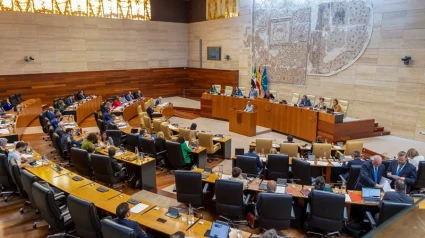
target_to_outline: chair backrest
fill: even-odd
[[[20,103],[23,101],[22,96],[21,98],[21,93],[17,93],[15,94],[17,102]]]
[[[172,140],[172,133],[168,126],[169,125],[168,122],[164,122],[160,123],[160,132],[161,130],[164,134],[165,141],[166,140]],[[155,119],[154,122],[155,124]]]
[[[243,182],[235,181],[218,179],[215,184],[216,206],[216,210],[219,215],[230,216],[242,216],[244,212],[243,191]]]
[[[156,152],[155,147],[155,141],[151,139],[145,138],[141,138],[141,148],[143,152],[144,153],[150,156],[155,156]]]
[[[144,119],[143,121],[144,116],[147,116],[147,113],[146,112],[142,112],[138,114],[139,122],[140,127],[143,129],[145,128]]]
[[[92,202],[82,199],[70,194],[67,198],[67,203],[68,209],[72,219],[74,222],[76,230],[79,235],[83,237],[91,237],[102,238],[101,225],[100,221],[97,215],[96,206]]]
[[[10,172],[9,167],[8,159],[6,155],[0,153],[0,184],[4,186],[13,186],[13,180],[12,180]]]
[[[70,149],[70,153],[71,159],[78,174],[85,176],[92,177],[93,177],[93,171],[89,157],[88,152],[85,150],[74,147]]]
[[[259,211],[259,225],[261,228],[268,229],[284,230],[289,228],[291,219],[292,201],[292,195],[288,194],[284,194],[270,193],[263,192],[258,195],[260,202],[257,207]]]
[[[48,128],[45,126],[44,121],[45,116],[44,113],[40,113],[39,116],[39,121],[41,126],[44,133],[48,133]]]
[[[64,217],[62,217],[62,213],[60,209],[56,203],[53,191],[43,186],[37,182],[32,183],[32,193],[37,207],[40,212],[42,218],[53,228],[57,228],[62,229],[65,227],[64,222]]]
[[[176,142],[174,142],[166,141],[166,148],[168,156],[168,159],[170,163],[173,167],[177,168],[181,167],[185,165],[182,149],[180,144]]]
[[[313,147],[313,151],[312,152],[315,156],[317,158],[322,158],[325,154],[326,152],[326,159],[328,159],[331,154],[332,145],[331,144],[323,143],[314,143]]]
[[[108,137],[111,137],[114,143],[114,146],[118,146],[117,147],[121,145],[121,140],[122,132],[119,130],[106,130],[106,133]]]
[[[298,144],[296,143],[281,143],[280,146],[280,153],[288,155],[290,157],[298,157]]]
[[[97,121],[97,126],[101,134],[103,134],[103,133],[105,129],[105,125],[103,120],[99,119]]]
[[[116,183],[119,181],[119,177],[115,177],[112,166],[111,159],[110,157],[103,155],[96,154],[92,154],[91,157],[91,164],[94,171],[94,175],[97,181],[108,184],[108,185]]]
[[[228,96],[232,95],[233,91],[233,87],[231,86],[225,86],[225,90],[224,94]]]
[[[392,159],[391,161],[391,159],[385,160],[383,158],[382,163],[385,167],[385,170],[386,172],[391,164]]]
[[[164,121],[160,119],[154,119],[152,120],[153,122],[153,126],[155,133],[159,133],[157,132],[161,131],[161,123],[165,122]],[[165,135],[165,132],[164,133]]]
[[[343,112],[344,112],[344,115],[347,115],[349,107],[349,102],[344,100],[339,100],[339,103]]]
[[[138,149],[138,151],[141,151],[141,144],[139,139],[139,135],[137,134],[127,133],[126,136],[127,146],[134,154],[136,146]]]
[[[298,93],[294,93],[292,94],[291,103],[294,104],[298,104],[300,98],[300,94]]]
[[[52,144],[56,146],[55,147],[58,153],[61,157],[61,158],[65,159],[65,153],[64,151],[68,148],[63,148],[63,146],[61,142],[61,138],[55,131],[53,134],[53,140],[51,140],[55,142]]]
[[[417,178],[415,186],[417,188],[425,188],[425,161],[420,161],[418,165],[417,176]]]
[[[316,96],[312,95],[306,95],[307,97],[310,101],[313,106],[315,105],[315,100]]]
[[[347,141],[345,146],[345,150],[344,154],[353,156],[354,152],[355,151],[359,151],[361,154],[363,150],[363,142],[361,141]]]
[[[361,165],[351,165],[349,172],[349,175],[346,186],[347,190],[358,190],[362,189],[360,187],[356,187],[357,181],[358,183],[358,177],[359,179],[361,169]]]
[[[32,191],[32,185],[34,182],[38,182],[38,178],[34,175],[26,170],[21,170],[20,178],[22,183],[23,188],[26,193],[28,196],[30,203],[33,208],[38,209],[36,206],[36,203],[33,196]]]
[[[289,156],[284,154],[270,154],[268,155],[267,164],[267,179],[270,180],[276,180],[279,178],[288,178],[289,168]]]
[[[97,122],[98,118],[99,120],[99,115],[97,111],[93,111],[95,112],[93,113],[95,121]]]
[[[239,87],[239,89],[243,96],[246,96],[246,87]]]
[[[17,98],[16,100],[16,95],[14,94],[9,96],[9,100],[12,105],[17,105],[18,103]]]
[[[152,102],[148,101],[144,103],[144,107],[143,111],[147,111],[145,110],[152,104],[150,103]]]
[[[217,93],[220,94],[221,92],[221,85],[214,85],[215,88]]]
[[[236,166],[240,168],[242,171],[242,172],[247,174],[251,176],[257,176],[257,167],[256,158],[254,157],[242,155],[237,155],[236,162]]]
[[[191,130],[189,129],[183,128],[179,128],[179,136],[181,136],[186,140],[184,141],[188,141],[191,142],[192,140],[191,134]]]
[[[143,120],[145,128],[146,129],[148,134],[153,134],[152,124],[150,119],[147,115],[143,117]]]
[[[213,153],[214,148],[213,139],[213,135],[210,133],[205,133],[199,132],[201,133],[198,133],[199,146],[206,147],[207,149],[207,153]]]
[[[125,238],[136,238],[137,236],[134,230],[125,226],[119,224],[109,219],[104,219],[101,221],[102,227],[103,238],[118,238],[116,237]]]
[[[300,160],[302,159],[297,159],[293,158],[292,161],[292,167],[293,179],[294,177],[296,183],[298,184],[307,185],[312,185],[310,168],[310,163]]]
[[[337,194],[329,192],[313,189],[311,192],[311,201],[310,205],[311,217],[310,223],[313,228],[319,228],[323,230],[333,232],[337,231],[341,231],[343,227],[344,212],[345,204],[345,198],[344,194]]]
[[[379,216],[377,223],[378,226],[397,214],[403,210],[411,206],[411,204],[405,203],[399,203],[382,200]]]
[[[272,147],[272,143],[273,143],[272,139],[264,138],[257,138],[256,141],[256,149],[257,153],[262,153],[262,151],[263,149],[265,154],[269,154]]]
[[[269,90],[270,94],[272,94],[274,96],[275,100],[278,100],[278,92],[275,90]]]
[[[143,113],[142,106],[143,105],[138,105],[137,108],[137,112],[139,115],[142,111]]]
[[[202,173],[180,170],[175,172],[175,181],[176,185],[177,201],[181,203],[195,205],[202,205],[203,198],[202,183]]]
[[[23,187],[23,185],[21,181],[21,170],[18,165],[16,161],[17,160],[11,159],[9,162],[9,168],[11,175],[11,177],[19,193],[22,197],[27,198],[28,196]]]
[[[331,108],[332,106],[332,99],[328,97],[323,97],[324,99],[324,104],[326,107],[327,108]]]

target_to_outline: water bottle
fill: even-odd
[[[189,226],[193,224],[194,223],[194,219],[193,208],[192,209],[191,205],[189,205],[189,209],[188,220],[188,224]]]
[[[32,148],[31,144],[29,141],[27,147],[27,152],[30,153],[33,151]]]

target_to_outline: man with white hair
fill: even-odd
[[[161,104],[162,97],[160,95],[157,100],[155,102],[155,106],[157,106]]]
[[[385,176],[386,171],[385,167],[382,163],[382,157],[378,155],[374,155],[376,156],[372,156],[370,160],[364,163],[361,168],[360,175],[360,182],[363,187],[369,187],[382,188],[382,187],[379,183],[382,177]]]
[[[65,123],[62,121],[58,123],[58,127],[55,129],[55,133],[57,133],[59,137],[63,137],[62,136],[65,132],[66,128],[65,127]]]
[[[6,148],[8,140],[4,138],[0,138],[0,152],[1,154],[5,154],[5,156],[8,152],[7,148]]]

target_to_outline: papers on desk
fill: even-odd
[[[168,127],[173,130],[174,128],[174,130],[178,128],[173,125],[169,124]]]
[[[0,129],[0,134],[9,134],[10,133],[8,129]]]
[[[305,146],[304,149],[309,150],[311,150],[311,146]]]
[[[338,150],[341,150],[342,148],[340,146],[334,145],[334,148]]]
[[[213,140],[219,140],[223,138],[220,137],[214,137]]]
[[[120,151],[116,153],[115,156],[120,156],[126,153],[124,152]]]
[[[384,187],[382,188],[384,192],[391,191],[395,191],[391,188],[390,184],[391,182],[392,181],[384,177],[381,177],[381,179],[379,183],[379,184]]]
[[[351,160],[352,158],[352,156],[351,155],[347,155],[343,157],[346,159],[347,159]]]
[[[327,162],[319,161],[318,160],[316,165],[321,166],[326,166],[330,163]]]
[[[351,198],[350,198],[349,194],[345,194],[345,202],[351,202]]]
[[[276,143],[272,144],[272,147],[275,148],[280,148],[280,145],[278,144],[274,144]]]
[[[342,166],[341,163],[337,162],[330,162],[332,163],[334,167],[341,167]]]
[[[118,123],[117,126],[119,128],[123,128],[127,126],[127,124],[125,123]]]
[[[222,174],[220,178],[221,179],[225,180],[229,180],[231,177],[231,175]]]
[[[113,111],[122,111],[124,108],[124,106],[117,106],[119,107],[115,107]]]
[[[286,187],[282,186],[277,186],[276,188],[276,192],[274,193],[278,193],[285,194],[286,192]]]
[[[157,106],[164,107],[168,106],[169,102],[165,102],[160,104]]]
[[[307,162],[311,164],[309,165],[315,165],[315,161],[308,161]]]
[[[7,143],[6,146],[8,147],[12,147],[16,145],[13,143]]]
[[[70,125],[67,125],[63,126],[67,129],[70,128],[74,128],[76,126]]]
[[[131,212],[134,213],[139,213],[148,207],[150,206],[142,203],[140,203],[130,209]]]
[[[33,155],[29,154],[22,154],[22,158],[27,159],[33,158]]]

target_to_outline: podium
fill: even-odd
[[[229,109],[229,131],[233,132],[250,137],[252,137],[256,135],[256,126],[257,114],[256,112],[250,113],[240,110],[233,109]]]

